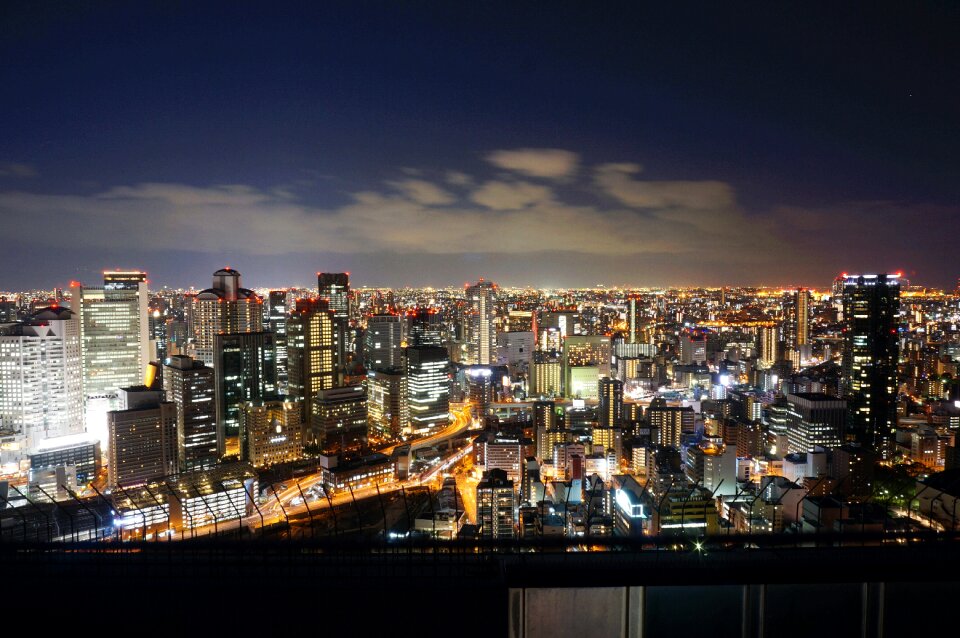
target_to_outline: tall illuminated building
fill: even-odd
[[[897,372],[899,353],[899,334],[900,288],[899,275],[878,274],[874,275],[847,275],[844,287],[844,325],[843,380],[850,413],[849,427],[844,438],[848,441],[855,441],[886,458],[892,454],[896,428]]]
[[[216,335],[258,332],[263,329],[262,299],[252,291],[242,287],[241,273],[230,268],[215,271],[211,288],[203,290],[191,298],[188,316],[189,329],[192,334],[194,356],[209,366],[215,366],[214,342]]]
[[[288,299],[289,295],[288,290],[271,290],[268,296],[268,313],[267,318],[269,329],[275,334],[276,354],[278,385],[281,389],[285,389],[288,380],[287,327]]]
[[[78,317],[80,328],[86,430],[103,442],[106,438],[106,412],[118,406],[118,389],[141,384],[150,360],[150,338],[148,312],[149,298],[145,273],[134,271],[105,271],[103,287],[88,287],[76,282],[71,283],[71,308]]]
[[[410,428],[414,434],[423,434],[440,427],[446,426],[449,421],[449,380],[448,376],[449,356],[446,348],[434,346],[415,346],[405,349],[405,364],[408,392],[408,408],[410,416]]]
[[[326,452],[338,452],[361,449],[367,440],[368,423],[367,394],[363,385],[349,385],[318,391],[312,402],[310,419],[306,437],[309,444],[320,446]]]
[[[364,357],[365,365],[368,370],[391,368],[401,365],[401,352],[403,340],[403,328],[404,318],[396,314],[377,314],[367,317],[367,327],[364,337]]]
[[[398,438],[409,425],[408,390],[406,376],[401,368],[389,368],[367,372],[367,398],[369,430],[375,435],[387,440]]]
[[[759,328],[758,334],[759,340],[760,362],[767,368],[772,367],[780,358],[780,350],[779,329],[775,326],[764,326]]]
[[[631,295],[628,299],[627,317],[628,329],[628,343],[637,343],[637,305],[638,299],[636,295]]]
[[[443,329],[442,316],[434,308],[418,308],[409,314],[410,323],[408,345],[413,346],[443,346]]]
[[[275,337],[274,333],[261,331],[236,334],[217,334],[214,338],[214,364],[216,392],[218,440],[239,434],[240,428],[240,411],[244,403],[274,398],[277,392],[276,384]],[[241,439],[241,454],[245,449]]]
[[[288,395],[294,399],[301,400],[306,407],[303,415],[305,420],[310,413],[310,407],[316,393],[339,385],[339,366],[337,342],[339,335],[336,329],[335,317],[326,300],[318,299],[298,299],[287,324],[288,380]]]
[[[797,349],[810,343],[809,337],[810,315],[811,295],[809,290],[802,288],[793,292],[786,306],[786,343],[789,350]]]
[[[58,306],[39,310],[25,322],[0,325],[0,430],[13,431],[17,441],[16,446],[21,456],[37,448],[42,441],[83,432],[83,399],[81,371],[82,367],[79,322],[76,316],[68,309]]]
[[[492,369],[488,367],[472,367],[467,369],[465,373],[473,417],[483,424],[490,409],[490,405],[493,399],[494,390],[493,386]]]
[[[706,351],[706,334],[698,330],[685,330],[680,338],[679,356],[681,364],[687,365],[694,364],[701,365],[705,363],[707,358]]]
[[[516,496],[514,488],[514,482],[507,477],[507,473],[500,469],[493,469],[486,472],[476,488],[477,520],[479,528],[480,537],[486,539],[507,540],[513,538],[515,534],[516,512]]]
[[[108,484],[112,487],[119,485],[126,487],[136,485],[177,473],[177,439],[176,434],[177,412],[175,404],[165,401],[163,390],[140,385],[118,390],[120,409],[108,412],[109,459],[108,468]]]
[[[318,297],[327,302],[336,319],[349,320],[351,308],[350,301],[350,294],[349,273],[318,273]]]
[[[600,377],[610,376],[612,349],[610,337],[605,335],[572,335],[565,338],[563,344],[563,354],[564,390],[568,397],[597,398],[597,383]]]
[[[225,443],[221,431],[217,428],[216,409],[216,387],[214,369],[186,355],[173,355],[163,369],[163,385],[168,401],[176,404],[177,416],[177,433],[178,465],[181,472],[212,468],[224,452]]]
[[[256,467],[261,467],[298,460],[303,456],[303,434],[300,402],[272,399],[244,403],[240,412],[241,438],[247,442],[245,459]]]
[[[624,385],[622,380],[604,377],[598,381],[598,394],[599,398],[598,413],[599,426],[605,428],[621,428],[623,421],[623,393]]]
[[[477,283],[466,288],[467,311],[466,316],[467,363],[473,365],[490,365],[496,363],[496,332],[495,328],[496,310],[496,284],[480,279]]]

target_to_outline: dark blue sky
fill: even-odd
[[[510,284],[538,285],[748,283],[825,285],[840,270],[902,269],[920,283],[951,286],[958,274],[954,240],[960,228],[960,89],[959,10],[950,3],[911,3],[897,11],[726,3],[668,11],[631,4],[463,3],[30,3],[8,2],[0,8],[0,215],[0,289],[57,285],[72,278],[93,279],[104,266],[144,267],[157,284],[206,286],[211,271],[226,263],[240,268],[250,285],[307,284],[316,270],[350,270],[357,285],[453,284],[482,275]]]

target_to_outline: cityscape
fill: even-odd
[[[65,3],[12,1],[0,14],[0,82],[10,89],[0,105],[0,553],[6,629],[174,633],[334,631],[363,635],[653,636],[701,633],[757,638],[942,634],[958,625],[952,607],[960,590],[960,265],[957,259],[960,89],[959,9],[946,2],[854,9],[801,4],[505,3]]]

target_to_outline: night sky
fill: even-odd
[[[3,2],[0,16],[0,290],[64,285],[72,278],[95,284],[103,267],[143,268],[155,285],[208,287],[211,272],[227,264],[240,270],[249,286],[307,285],[317,270],[350,271],[354,285],[450,285],[484,276],[506,285],[567,286],[595,285],[798,284],[825,287],[839,271],[901,270],[916,283],[952,287],[960,273],[960,4],[911,2],[894,11],[810,3],[715,3],[667,12],[635,3],[222,3]]]

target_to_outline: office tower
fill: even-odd
[[[308,444],[321,447],[326,451],[339,451],[360,449],[367,440],[368,416],[366,391],[362,385],[353,385],[320,390],[315,394],[312,405],[312,411],[306,436]]]
[[[780,352],[779,329],[775,326],[764,326],[759,329],[758,335],[759,339],[760,362],[767,368],[772,367],[780,358]]]
[[[816,446],[831,448],[840,446],[840,438],[848,418],[846,401],[825,394],[811,393],[796,393],[786,395],[787,403],[788,453],[804,453],[812,451]]]
[[[599,380],[598,385],[599,404],[598,409],[598,419],[600,427],[609,428],[622,428],[623,418],[623,381],[605,377]]]
[[[533,397],[550,397],[563,395],[563,363],[561,358],[544,352],[535,352],[531,368],[529,388],[528,394]]]
[[[628,343],[632,344],[637,343],[637,305],[638,299],[635,295],[631,295],[628,299],[627,315],[628,331]]]
[[[565,394],[570,397],[589,399],[597,399],[598,382],[599,377],[610,376],[612,349],[610,337],[603,335],[574,335],[565,338],[563,345],[564,377]]]
[[[681,336],[679,357],[681,364],[687,365],[694,364],[703,365],[706,361],[706,334],[702,332],[694,330],[687,330]]]
[[[248,332],[240,334],[218,334],[214,336],[214,365],[216,390],[218,441],[225,437],[239,434],[240,410],[243,403],[262,400],[276,397],[275,334],[268,332]],[[241,456],[245,449],[243,440],[241,440]]]
[[[364,337],[364,360],[367,370],[375,370],[396,367],[401,365],[401,358],[403,338],[403,326],[404,318],[397,314],[378,314],[367,317],[367,327]]]
[[[443,346],[443,326],[441,313],[432,308],[418,308],[408,314],[410,324],[408,344],[412,346]]]
[[[256,467],[261,467],[298,460],[303,457],[303,433],[301,411],[301,404],[297,401],[286,401],[278,399],[269,399],[244,403],[240,412],[240,420],[241,438],[247,441],[247,453],[246,460]]]
[[[81,371],[82,367],[79,322],[75,314],[66,308],[57,306],[39,310],[26,322],[0,325],[0,429],[14,433],[17,441],[15,448],[21,451],[19,455],[35,449],[44,441],[83,432],[83,399]]]
[[[592,428],[591,435],[592,452],[597,453],[601,447],[603,451],[608,457],[612,453],[615,462],[618,462],[622,455],[622,430],[618,427],[599,426]]]
[[[271,290],[268,296],[268,329],[275,334],[276,359],[279,390],[285,390],[288,381],[287,324],[288,298],[288,290]]]
[[[850,415],[849,428],[844,437],[848,441],[854,441],[886,458],[892,453],[896,417],[899,312],[899,275],[880,275],[847,275],[844,287],[844,315],[845,321],[843,363],[844,389],[849,402]]]
[[[104,285],[100,287],[86,287],[76,281],[71,284],[71,308],[75,315],[79,315],[86,428],[92,434],[102,440],[106,437],[106,412],[116,407],[119,388],[137,385],[141,382],[149,362],[149,332],[148,309],[149,301],[145,273],[130,271],[106,271],[104,275]]]
[[[214,343],[216,335],[261,332],[263,323],[262,299],[252,291],[242,287],[242,278],[239,272],[230,268],[225,268],[214,272],[212,287],[201,291],[191,298],[188,316],[188,326],[193,338],[194,355],[206,365],[215,367]]]
[[[337,320],[349,321],[351,310],[350,295],[349,273],[318,273],[318,297],[326,302]]]
[[[408,406],[412,433],[419,435],[424,434],[435,428],[446,426],[449,421],[449,380],[448,376],[449,358],[446,348],[434,346],[415,346],[405,349],[405,363],[408,391]]]
[[[186,355],[173,355],[163,369],[163,384],[167,400],[175,404],[177,411],[177,442],[179,471],[184,472],[212,468],[225,451],[225,443],[217,426],[216,409],[216,383],[214,369]]]
[[[579,333],[579,313],[575,310],[557,310],[553,311],[544,311],[541,316],[542,320],[542,328],[549,330],[556,330],[561,338],[568,337]]]
[[[669,446],[679,449],[681,445],[682,434],[695,432],[695,414],[692,407],[668,406],[665,400],[658,397],[653,400],[647,410],[647,416],[651,429],[659,434],[659,444],[663,446]]]
[[[288,319],[287,332],[288,372],[288,394],[291,398],[302,401],[305,408],[302,418],[307,419],[313,399],[317,392],[339,385],[337,346],[337,335],[333,310],[329,309],[327,301],[319,299],[298,299],[295,308]]]
[[[122,486],[126,488],[177,473],[177,410],[175,404],[165,401],[163,390],[150,388],[141,385],[118,390],[120,409],[107,413],[109,444],[108,482],[111,487]]]
[[[16,322],[20,316],[18,304],[15,300],[8,299],[4,296],[0,296],[0,323],[9,323]]]
[[[499,434],[491,440],[482,443],[485,447],[484,454],[485,467],[487,471],[495,469],[503,470],[512,482],[519,483],[521,478],[521,469],[523,465],[522,445],[519,438]]]
[[[367,389],[368,421],[370,433],[387,440],[399,438],[403,431],[409,427],[409,418],[407,378],[400,367],[367,372]]]
[[[514,538],[515,524],[516,498],[513,481],[508,479],[505,471],[498,469],[494,469],[484,473],[482,480],[478,484],[476,490],[477,520],[480,537],[484,539],[507,540]]]
[[[831,303],[837,312],[837,318],[839,322],[844,320],[843,310],[844,298],[844,292],[847,276],[845,272],[835,278],[832,285],[832,290]]]
[[[471,404],[473,417],[482,425],[490,409],[490,404],[493,400],[493,371],[487,367],[473,367],[467,369],[465,373],[467,384],[467,397]]]
[[[496,309],[496,285],[481,278],[477,283],[466,288],[466,300],[467,304],[466,317],[467,363],[471,365],[488,365],[495,364],[496,333],[495,329]]]

